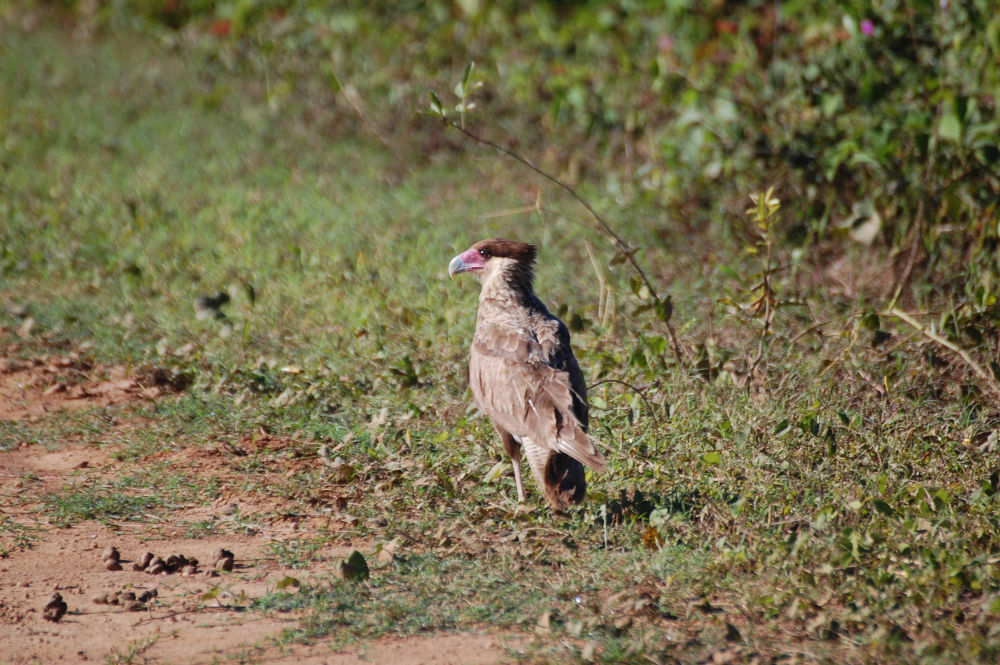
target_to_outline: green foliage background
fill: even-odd
[[[413,115],[428,87],[448,88],[468,61],[475,61],[487,82],[483,118],[523,145],[555,144],[553,158],[572,179],[584,173],[603,174],[610,194],[659,203],[667,215],[705,229],[740,212],[746,191],[773,181],[789,206],[785,234],[796,246],[831,236],[831,222],[847,217],[854,203],[867,200],[883,212],[885,242],[899,247],[914,225],[921,225],[928,257],[944,271],[953,270],[959,257],[994,274],[990,253],[996,239],[999,147],[996,97],[1000,83],[1000,19],[989,0],[962,2],[665,2],[462,2],[338,3],[260,1],[177,2],[106,3],[89,18],[100,25],[141,19],[174,28],[213,29],[221,38],[210,47],[224,64],[270,72],[269,100],[279,105],[285,96],[316,96],[314,73],[326,78],[329,94],[346,81],[372,104],[364,111],[373,121],[412,130],[420,121]]]
[[[274,432],[297,437],[292,451],[258,451],[241,463],[243,490],[277,498],[305,513],[342,491],[360,520],[335,534],[365,540],[400,538],[419,553],[374,575],[372,585],[398,589],[392,607],[342,586],[262,599],[259,605],[312,611],[298,637],[336,632],[444,630],[490,618],[531,631],[542,611],[562,612],[559,634],[575,658],[594,640],[606,662],[702,661],[729,640],[744,659],[804,651],[824,662],[995,661],[1000,648],[997,398],[1000,19],[991,2],[476,2],[78,1],[1,4],[3,98],[0,197],[0,323],[6,348],[25,355],[66,347],[108,363],[165,366],[191,384],[183,397],[140,413],[150,427],[112,442],[123,461],[143,466],[131,484],[63,491],[45,502],[58,522],[136,515],[158,507],[128,494],[167,482],[146,459],[162,449]],[[556,527],[542,511],[524,517],[511,510],[509,478],[483,478],[500,457],[487,424],[469,408],[463,380],[474,296],[444,279],[448,257],[497,228],[543,244],[539,290],[574,329],[574,344],[591,381],[614,379],[591,390],[596,434],[608,447],[610,471],[592,478],[589,503]],[[426,112],[429,89],[454,107],[453,84],[476,62],[469,128],[518,150],[584,193],[632,244],[656,288],[672,295],[674,322],[690,355],[678,362],[646,291],[568,197],[461,136]],[[56,447],[69,433],[105,444],[106,424],[99,413],[33,423],[0,423],[0,448],[28,441]],[[447,571],[470,603],[443,606],[407,625],[405,609],[440,596],[439,571]],[[219,489],[194,478],[175,479],[170,502],[211,501]],[[192,300],[223,289],[232,297],[221,317],[194,318]],[[261,470],[286,464],[285,454],[315,462],[276,485],[261,480]],[[749,195],[772,187],[781,210],[758,198],[759,217],[748,217]],[[527,578],[523,603],[512,606],[504,580]],[[333,469],[322,444],[344,459]],[[903,307],[920,329],[891,313]],[[305,539],[293,556],[317,549]]]

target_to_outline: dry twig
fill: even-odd
[[[635,258],[636,249],[630,247],[619,234],[614,231],[588,201],[570,186],[537,166],[530,160],[514,151],[491,140],[481,137],[470,131],[458,122],[445,120],[447,125],[454,128],[477,143],[490,147],[514,159],[565,191],[583,206],[597,222],[601,230],[611,237],[620,251],[649,291],[658,311],[670,307],[669,299],[662,300],[643,269]],[[672,350],[677,361],[683,365],[685,361],[685,355],[674,328],[668,317],[662,317],[669,333]]]
[[[1000,397],[1000,384],[994,376],[980,365],[968,352],[946,338],[923,326],[909,314],[897,308],[892,307],[881,314],[885,316],[890,316],[900,319],[913,327],[929,339],[953,352],[967,364],[977,376],[981,378],[991,390],[995,397]]]

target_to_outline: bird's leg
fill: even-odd
[[[519,503],[524,503],[526,499],[521,475],[520,464],[520,451],[521,445],[510,433],[497,427],[501,437],[505,452],[511,457]]]
[[[524,503],[526,499],[521,476],[519,457],[512,457],[513,468],[515,481],[518,495],[518,503]]]

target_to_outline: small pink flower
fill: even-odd
[[[875,27],[873,21],[869,19],[863,19],[860,24],[861,31],[864,35],[868,36],[872,36],[875,31]]]

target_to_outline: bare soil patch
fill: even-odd
[[[45,522],[40,496],[74,485],[87,485],[122,476],[136,465],[117,459],[115,444],[96,446],[69,440],[56,450],[28,443],[0,454],[0,519],[30,529],[33,541],[27,546],[12,547],[0,564],[0,664],[67,662],[207,663],[227,661],[348,665],[361,662],[486,664],[506,661],[505,637],[474,633],[382,638],[335,651],[332,639],[291,646],[276,639],[299,620],[298,614],[249,610],[251,603],[288,578],[319,583],[339,577],[337,565],[355,549],[370,546],[347,539],[324,546],[309,569],[292,569],[280,563],[268,546],[288,538],[306,538],[313,527],[353,519],[343,511],[346,497],[359,488],[333,485],[311,501],[334,507],[333,512],[272,496],[239,490],[239,462],[249,456],[260,455],[259,480],[264,483],[301,470],[316,461],[294,458],[296,442],[262,433],[245,439],[208,441],[193,445],[171,443],[142,462],[169,462],[172,468],[219,480],[222,491],[212,504],[181,507],[173,511],[170,521],[99,523],[87,520],[62,529]],[[180,387],[155,370],[133,373],[122,367],[98,367],[73,357],[60,356],[23,360],[0,357],[0,419],[34,423],[55,412],[158,398]],[[187,536],[183,525],[231,512],[260,517],[258,532],[252,535],[225,534],[196,538]],[[194,570],[152,573],[132,567],[147,552],[198,559]],[[67,607],[56,622],[43,609],[57,592]],[[216,570],[215,554],[221,548],[235,554],[232,571]],[[108,565],[104,555],[112,545],[120,552],[120,570]],[[132,422],[116,422],[115,427],[143,426]]]
[[[267,536],[223,536],[201,539],[170,538],[150,539],[145,532],[125,533],[91,522],[51,531],[32,549],[18,551],[0,562],[0,638],[6,653],[0,662],[12,663],[104,661],[132,653],[141,655],[138,662],[206,663],[242,654],[252,662],[350,664],[364,662],[421,663],[497,663],[506,654],[498,637],[474,634],[382,639],[338,653],[322,643],[283,649],[274,640],[283,630],[295,627],[296,614],[268,614],[247,611],[247,605],[289,576],[304,581],[326,574],[328,570],[290,570],[267,558]],[[177,551],[206,563],[220,546],[234,551],[237,560],[233,572],[205,577],[209,565],[199,565],[199,574],[187,576],[178,573],[153,575],[131,570],[131,563],[148,550],[165,554]],[[157,596],[137,611],[96,602],[95,598],[124,589],[137,595],[154,590]],[[55,590],[61,594],[69,609],[57,624],[43,619],[42,608]],[[122,571],[107,571],[102,560],[102,551],[112,543],[122,552]],[[350,547],[335,553],[346,556]]]
[[[137,399],[155,399],[166,393],[183,389],[185,380],[159,368],[151,368],[133,372],[122,366],[100,367],[72,354],[67,356],[50,356],[27,359],[0,357],[0,420],[23,420],[36,421],[52,411],[78,409],[95,406],[107,406]]]

